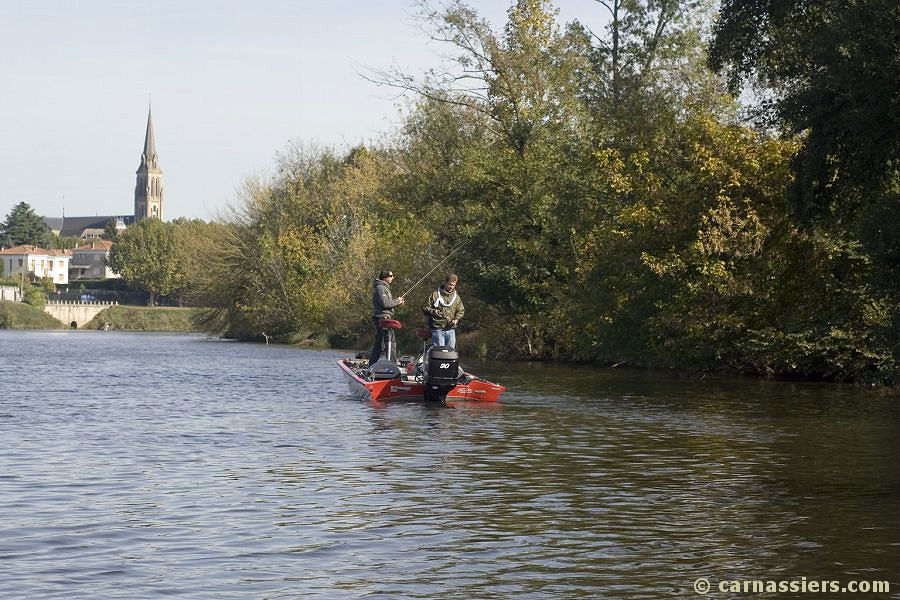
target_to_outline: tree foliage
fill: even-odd
[[[155,219],[143,219],[122,233],[110,251],[109,264],[113,271],[121,275],[132,286],[143,290],[149,293],[149,305],[154,307],[157,296],[166,296],[175,292],[185,285],[184,274],[180,267],[178,259],[175,230],[173,225],[161,222]]]
[[[317,151],[306,148],[292,148],[279,158],[278,176],[271,181],[248,180],[243,191],[243,203],[217,234],[217,248],[202,287],[204,305],[212,308],[208,315],[209,326],[241,337],[285,336],[292,332],[346,338],[349,332],[359,330],[365,323],[369,293],[364,283],[385,263],[402,273],[407,262],[398,249],[418,244],[421,237],[413,222],[393,213],[394,205],[382,190],[396,168],[379,152],[359,147],[342,158],[327,151]],[[391,219],[378,218],[389,212]]]
[[[27,203],[21,201],[8,212],[6,219],[0,226],[0,247],[12,247],[20,245],[32,245],[40,247],[48,247],[51,243],[51,231],[41,217],[37,215]]]
[[[72,236],[52,235],[52,233],[45,247],[49,249],[72,249],[83,243],[82,239],[76,236]]]
[[[900,166],[900,93],[896,84],[900,76],[900,4],[892,0],[787,0],[779,2],[764,0],[724,0],[710,52],[710,66],[726,74],[733,90],[747,83],[769,92],[769,98],[758,107],[760,116],[791,134],[804,135],[803,146],[796,160],[798,215],[804,220],[852,226],[858,211],[871,203],[879,203],[889,189],[896,204],[898,173]]]
[[[28,284],[23,286],[24,302],[29,305],[42,311],[46,305],[48,299],[47,295],[48,291],[44,285],[34,285]]]
[[[375,79],[415,97],[399,135],[385,147],[357,147],[347,152],[293,147],[281,156],[275,178],[248,181],[238,208],[224,223],[188,238],[204,238],[206,262],[190,272],[195,301],[209,307],[208,326],[241,337],[301,335],[368,344],[371,280],[381,267],[398,273],[393,292],[398,296],[448,252],[466,242],[445,268],[459,273],[468,310],[459,336],[465,352],[533,359],[559,359],[842,379],[898,380],[897,237],[884,228],[897,212],[887,191],[848,218],[817,223],[803,218],[794,199],[812,138],[785,126],[782,133],[745,126],[724,81],[706,67],[708,4],[670,0],[598,0],[595,8],[610,19],[601,32],[577,21],[561,28],[551,3],[540,0],[519,0],[511,6],[505,28],[496,31],[462,2],[424,15],[434,40],[450,47],[450,63],[420,79],[398,72],[379,73]],[[437,274],[406,297],[416,307],[440,278]],[[411,328],[422,316],[402,307],[397,314]],[[842,170],[840,176],[863,187],[866,176]]]
[[[103,234],[101,235],[102,239],[115,242],[117,240],[119,231],[116,226],[116,219],[109,219],[105,225]]]
[[[710,66],[726,74],[734,92],[744,85],[756,88],[763,99],[754,108],[759,120],[798,140],[801,146],[792,164],[796,182],[791,191],[793,213],[805,241],[792,249],[800,255],[790,257],[803,273],[817,277],[807,283],[831,298],[831,311],[812,310],[803,338],[810,355],[839,356],[836,370],[847,369],[848,363],[885,365],[900,360],[900,317],[895,307],[900,305],[900,231],[895,225],[900,219],[900,93],[896,84],[900,77],[900,4],[885,0],[859,0],[851,2],[792,0],[784,2],[723,2],[710,53]]]

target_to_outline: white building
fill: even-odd
[[[30,278],[39,278],[50,277],[55,284],[67,284],[69,280],[68,274],[70,261],[72,254],[71,250],[60,250],[56,249],[48,250],[30,245],[23,245],[0,251],[0,259],[3,263],[5,277],[14,277],[24,275]]]
[[[80,246],[72,250],[71,270],[73,279],[106,279],[121,277],[108,267],[108,259],[113,242],[105,240],[96,240],[88,244]]]

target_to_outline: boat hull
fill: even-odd
[[[360,376],[352,364],[348,364],[347,359],[339,359],[337,363],[347,379],[349,387],[354,396],[361,399],[377,401],[424,400],[425,394],[425,383],[406,377],[383,380],[367,380]],[[466,383],[457,385],[447,393],[447,400],[475,402],[497,402],[505,387],[477,378],[472,378]]]

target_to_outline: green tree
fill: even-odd
[[[53,249],[71,249],[76,247],[84,241],[75,236],[71,236],[51,235],[47,247]]]
[[[704,26],[710,15],[709,2],[691,0],[596,0],[600,14],[609,18],[603,32],[596,33],[577,21],[570,28],[586,33],[592,68],[582,73],[582,92],[594,115],[599,141],[619,147],[653,145],[656,134],[673,126],[689,112],[705,112],[729,119],[734,113],[734,106],[725,95],[719,80],[707,69],[704,42]]]
[[[117,239],[119,232],[116,226],[116,219],[111,219],[107,221],[105,226],[104,231],[101,237],[102,239],[115,242]]]
[[[37,215],[27,203],[21,201],[8,214],[5,221],[0,226],[0,245],[10,247],[21,245],[32,245],[42,247],[50,246],[51,240],[51,231],[41,217]]]
[[[147,291],[149,295],[149,305],[154,307],[157,296],[171,294],[183,286],[184,279],[178,261],[175,232],[173,226],[154,219],[143,219],[126,230],[111,249],[109,263],[114,272],[121,274],[129,285]]]
[[[56,291],[56,285],[53,280],[52,276],[45,276],[40,279],[39,284],[40,289],[42,289],[47,296],[48,296]]]
[[[803,147],[796,160],[798,213],[804,220],[834,223],[853,219],[861,207],[881,201],[887,189],[893,189],[893,203],[897,202],[898,170],[900,166],[900,98],[896,83],[900,78],[900,4],[893,0],[787,0],[776,2],[765,0],[723,0],[710,51],[710,66],[726,74],[734,92],[746,84],[768,92],[760,94],[759,116],[790,134],[803,135]]]
[[[507,26],[497,33],[473,11],[461,3],[452,5],[445,11],[428,15],[435,32],[434,39],[449,43],[457,58],[449,70],[418,81],[396,75],[384,77],[385,82],[417,92],[422,100],[406,126],[406,189],[400,192],[432,227],[440,247],[450,248],[464,239],[471,240],[457,261],[465,266],[464,278],[499,314],[511,317],[522,336],[513,343],[534,357],[546,354],[540,342],[558,337],[552,332],[558,319],[537,317],[557,310],[572,280],[570,232],[567,215],[583,190],[580,166],[574,158],[590,150],[589,119],[577,87],[578,73],[589,69],[583,37],[561,32],[555,20],[556,10],[546,1],[520,0],[509,9]]]
[[[900,219],[900,98],[896,83],[900,78],[900,5],[890,0],[860,0],[852,2],[797,0],[774,2],[728,0],[723,3],[710,53],[710,66],[726,74],[734,91],[746,85],[756,89],[761,100],[753,107],[758,119],[802,143],[792,166],[797,180],[792,192],[793,206],[807,244],[794,247],[796,263],[805,274],[816,273],[821,280],[836,283],[827,288],[833,305],[846,308],[835,313],[827,310],[809,323],[809,344],[821,355],[842,356],[843,364],[895,364],[900,364],[900,310],[885,308],[900,305],[900,231],[895,225]],[[886,361],[884,348],[892,348],[892,359]]]
[[[47,300],[47,291],[41,286],[37,286],[33,285],[29,282],[25,282],[23,288],[24,302],[32,306],[41,310],[46,306]]]
[[[421,81],[398,73],[381,74],[380,81],[418,94],[395,145],[381,148],[358,147],[343,153],[294,147],[279,157],[277,177],[270,181],[247,181],[239,210],[191,251],[209,258],[184,269],[196,284],[196,302],[209,308],[209,326],[242,337],[298,333],[346,340],[369,333],[370,278],[382,266],[398,272],[397,295],[461,241],[468,242],[445,267],[460,273],[470,314],[461,333],[497,355],[618,362],[688,368],[734,368],[742,371],[844,379],[890,378],[900,362],[890,346],[900,326],[889,286],[872,285],[897,246],[883,229],[893,213],[883,201],[881,219],[857,219],[857,231],[874,228],[872,234],[857,239],[834,227],[819,230],[799,226],[790,205],[791,168],[805,141],[743,126],[721,79],[707,69],[702,25],[709,6],[695,2],[602,0],[613,21],[600,36],[576,22],[561,30],[548,1],[520,0],[510,7],[508,24],[498,32],[461,2],[428,16],[437,40],[448,42],[457,59],[447,71],[433,71]],[[398,312],[399,319],[418,318],[416,291]],[[185,223],[183,248],[206,236]]]
[[[279,176],[274,182],[247,181],[240,206],[229,225],[220,228],[216,252],[199,289],[203,296],[200,302],[210,308],[208,326],[239,337],[257,337],[264,331],[270,336],[285,336],[295,331],[310,335],[347,333],[367,324],[368,281],[377,267],[369,263],[374,254],[383,263],[403,254],[397,248],[410,247],[420,232],[400,225],[394,217],[375,236],[374,231],[379,228],[379,216],[391,203],[379,189],[394,167],[379,153],[358,147],[342,158],[330,152],[304,148],[291,148],[279,158]]]
[[[176,259],[182,275],[183,285],[173,293],[180,303],[198,306],[203,306],[203,290],[208,288],[210,284],[209,278],[213,262],[213,258],[220,250],[226,226],[219,223],[207,223],[198,219],[193,220],[180,218],[171,222],[175,237]]]

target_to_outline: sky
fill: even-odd
[[[143,146],[148,110],[152,106],[155,141],[163,174],[165,218],[215,218],[237,201],[239,187],[249,177],[271,175],[278,154],[294,144],[345,149],[361,143],[377,143],[398,129],[406,102],[396,91],[367,81],[363,74],[395,66],[415,75],[439,64],[449,48],[428,40],[412,0],[190,0],[142,2],[119,0],[0,1],[0,50],[3,87],[0,99],[0,221],[22,200],[42,216],[132,215],[135,175]],[[557,0],[561,23],[577,18],[590,26],[602,20],[602,7],[594,0]],[[473,0],[466,2],[500,30],[511,2],[505,0]]]

